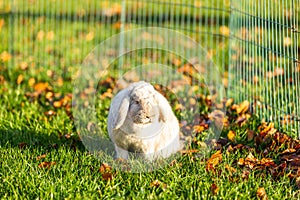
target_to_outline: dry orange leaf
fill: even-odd
[[[257,193],[257,197],[261,200],[267,200],[268,198],[265,190],[264,187],[260,187],[259,189],[258,187]]]
[[[60,101],[55,101],[54,100],[53,105],[55,108],[60,108],[62,106],[62,102]]]
[[[217,195],[219,189],[215,183],[213,183],[210,188],[210,190],[213,196],[214,194],[214,196]]]
[[[241,165],[245,165],[245,161],[244,158],[239,158],[238,163],[236,164],[243,166]]]
[[[227,135],[228,139],[233,142],[235,142],[235,138],[236,134],[234,131],[230,130]]]
[[[56,165],[56,162],[43,162],[39,164],[38,167],[41,168],[49,168],[54,165]]]
[[[49,86],[50,85],[46,82],[40,82],[34,85],[34,90],[38,92],[42,92],[47,90]]]
[[[220,150],[219,150],[211,156],[208,160],[206,164],[206,169],[209,170],[214,170],[215,166],[217,166],[222,160],[222,154]]]
[[[102,173],[102,178],[107,181],[110,180],[112,180],[113,176],[111,172],[106,172]]]
[[[111,171],[111,165],[110,167],[107,163],[103,163],[100,167],[99,170],[101,173],[109,171]]]
[[[24,78],[23,74],[20,74],[17,78],[17,84],[19,85],[23,82]]]
[[[158,180],[154,180],[154,181],[150,183],[151,188],[152,187],[156,187],[160,186],[161,182]]]
[[[36,157],[37,161],[38,160],[42,159],[46,157],[46,154],[42,154],[42,155]]]
[[[296,152],[296,149],[291,148],[287,148],[289,149],[285,149],[285,150],[279,154],[283,155],[281,154],[287,154]]]
[[[199,133],[200,133],[205,130],[205,127],[202,125],[195,125],[193,128],[194,132]]]

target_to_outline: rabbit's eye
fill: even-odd
[[[134,101],[135,104],[139,104],[139,101]]]

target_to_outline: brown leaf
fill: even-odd
[[[113,176],[111,172],[105,172],[103,173],[102,174],[102,178],[107,181],[112,180]]]
[[[20,149],[25,149],[23,148],[27,147],[27,143],[25,142],[20,142],[22,143],[18,143],[20,144],[18,145]]]
[[[247,130],[247,139],[248,141],[252,141],[254,139],[255,131],[251,130]]]
[[[215,183],[213,183],[210,188],[210,190],[213,196],[217,195],[219,189]]]
[[[46,154],[42,154],[42,155],[36,157],[36,160],[38,160],[42,159],[46,157]]]
[[[217,151],[217,152],[212,155],[206,163],[206,168],[208,171],[212,171],[210,170],[214,171],[216,165],[217,166],[222,160],[222,154],[220,150]]]
[[[257,193],[257,197],[261,200],[267,200],[268,198],[265,190],[264,187],[260,187],[259,189],[258,187]]]
[[[99,170],[101,173],[109,171],[111,171],[111,165],[110,167],[107,163],[103,163],[100,167]]]
[[[39,164],[38,167],[41,168],[49,168],[54,165],[56,165],[56,162],[43,162]]]

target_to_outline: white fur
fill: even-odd
[[[108,118],[108,132],[111,139],[114,143],[116,152],[118,158],[128,159],[128,155],[132,152],[137,152],[134,154],[149,160],[161,157],[165,158],[176,152],[180,149],[179,136],[179,126],[178,121],[165,97],[155,90],[152,85],[143,81],[140,81],[132,84],[128,87],[120,91],[113,99],[110,108]]]

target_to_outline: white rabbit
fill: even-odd
[[[148,160],[152,160],[158,158],[166,158],[180,150],[179,133],[179,124],[166,98],[154,89],[152,85],[144,81],[140,81],[129,85],[128,87],[120,91],[113,99],[110,108],[108,118],[108,132],[111,139],[114,143],[116,152],[118,158],[128,159],[128,155],[132,153]]]

